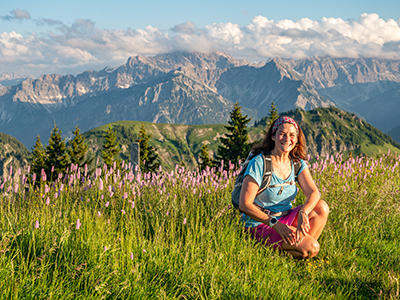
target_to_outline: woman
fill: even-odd
[[[276,249],[281,249],[289,253],[296,259],[313,257],[317,255],[320,247],[317,241],[326,223],[329,211],[328,205],[322,200],[305,162],[306,156],[305,139],[302,131],[296,122],[290,117],[279,117],[271,126],[264,139],[260,144],[253,147],[252,152],[259,153],[271,154],[272,168],[272,178],[268,189],[257,195],[258,190],[262,180],[264,164],[262,154],[256,156],[249,163],[246,170],[239,201],[239,208],[242,212],[242,220],[246,227],[246,231],[250,232],[252,236],[268,245],[272,245]],[[304,205],[293,208],[291,203],[297,194],[297,188],[294,184],[294,162],[300,162],[301,166],[297,178],[298,182],[306,197]]]

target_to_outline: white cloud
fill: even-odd
[[[45,73],[77,73],[89,69],[100,69],[106,66],[116,66],[125,62],[128,57],[139,54],[152,55],[174,51],[195,51],[206,52],[214,48],[227,52],[238,58],[245,58],[252,61],[264,61],[270,57],[278,56],[293,58],[300,58],[310,56],[359,57],[400,58],[400,20],[383,20],[376,14],[362,14],[358,20],[345,20],[338,18],[323,18],[317,21],[306,18],[297,21],[287,20],[274,21],[262,16],[257,16],[246,26],[241,27],[237,24],[229,23],[211,24],[199,29],[191,21],[174,26],[169,33],[152,26],[136,30],[99,30],[91,20],[77,19],[70,27],[58,21],[48,19],[34,20],[37,25],[53,26],[54,31],[24,36],[15,32],[5,32],[0,35],[0,70],[22,73],[30,73],[35,76]],[[30,18],[29,12],[16,12],[9,17],[20,18]]]

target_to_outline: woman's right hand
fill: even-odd
[[[285,224],[278,222],[274,225],[273,229],[278,233],[286,244],[291,245],[295,245],[296,243],[296,228],[292,226],[289,226]]]

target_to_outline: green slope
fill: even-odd
[[[219,138],[226,132],[225,125],[221,124],[207,125],[187,125],[165,124],[135,121],[119,121],[111,123],[121,147],[121,158],[129,161],[130,157],[130,144],[136,141],[138,136],[140,127],[144,124],[147,133],[152,135],[150,141],[150,145],[156,147],[163,167],[171,168],[177,164],[183,163],[189,167],[197,166],[197,160],[202,144],[205,143],[209,145],[211,156],[215,153],[219,144]],[[83,134],[89,145],[90,152],[96,159],[100,157],[100,153],[101,147],[104,141],[103,135],[109,124],[107,124],[91,130]],[[250,139],[255,140],[262,137],[262,128],[253,128]]]
[[[306,137],[309,154],[313,156],[317,154],[324,155],[339,152],[352,152],[353,156],[361,154],[372,155],[379,153],[386,153],[389,148],[394,152],[400,153],[400,145],[389,136],[353,114],[332,107],[330,108],[319,108],[309,111],[295,110],[279,114],[293,117],[300,125]],[[116,132],[118,141],[121,147],[121,158],[130,161],[130,145],[137,139],[140,127],[144,125],[148,133],[152,135],[150,144],[156,147],[163,167],[168,169],[172,168],[177,164],[184,164],[189,168],[195,168],[202,143],[209,144],[210,155],[214,155],[220,143],[220,139],[227,131],[224,124],[202,125],[181,125],[154,123],[137,121],[119,121],[110,123]],[[30,155],[29,150],[15,138],[0,132],[0,177],[4,174],[8,175],[8,170],[12,164],[15,173],[19,167],[26,168]],[[103,136],[108,127],[108,123],[83,134],[89,146],[89,155],[99,159],[101,164],[100,151],[104,140]],[[249,134],[251,142],[261,139],[264,131],[267,118],[263,118],[258,122],[256,127],[249,127]]]
[[[20,141],[13,137],[9,135],[4,133],[0,133],[0,176],[9,175],[9,171],[11,166],[13,167],[13,174],[16,174],[18,168],[23,168],[27,167],[30,155],[29,151]]]
[[[394,141],[390,136],[382,132],[353,114],[332,107],[330,108],[318,108],[310,111],[296,110],[280,114],[290,116],[297,120],[303,130],[307,140],[308,151],[311,156],[331,154],[338,152],[350,152],[354,155],[373,155],[382,152],[386,153],[388,149],[400,153],[400,145]],[[147,132],[153,135],[149,143],[157,148],[161,163],[164,168],[171,168],[177,164],[183,163],[190,168],[196,167],[199,153],[203,142],[209,145],[211,155],[214,155],[220,143],[220,139],[227,131],[224,124],[204,125],[182,125],[166,124],[132,121],[118,121],[110,124],[117,133],[117,137],[122,149],[121,158],[130,161],[130,144],[137,139],[140,127],[144,124]],[[84,135],[90,146],[90,154],[96,157],[100,157],[100,150],[104,140],[103,135],[109,124],[88,131]],[[252,142],[261,139],[265,130],[266,118],[259,120],[257,127],[249,127],[249,135]]]
[[[400,153],[400,145],[389,136],[358,117],[354,114],[343,111],[335,107],[328,108],[318,108],[308,111],[298,109],[279,114],[289,116],[293,118],[298,122],[304,133],[307,141],[308,150],[311,155],[333,153],[338,152],[347,152],[351,151],[353,155],[357,155],[361,154],[368,155],[373,155],[379,153],[386,153],[388,149]],[[261,127],[265,126],[268,118],[264,118],[259,121],[258,126]]]

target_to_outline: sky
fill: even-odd
[[[246,59],[252,62],[265,61],[272,57],[283,57],[297,59],[316,56],[349,57],[370,57],[400,59],[400,0],[338,0],[334,1],[316,0],[293,1],[247,0],[218,1],[214,0],[182,0],[164,1],[158,0],[136,1],[72,0],[66,1],[28,0],[3,1],[0,5],[0,73],[7,72],[37,77],[43,74],[69,74],[76,75],[86,70],[99,70],[105,67],[115,67],[125,63],[130,56],[141,55],[152,55],[177,51],[192,51],[207,52],[217,49],[228,53],[237,58]]]

